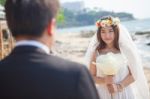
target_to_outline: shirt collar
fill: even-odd
[[[32,40],[23,40],[16,42],[16,46],[15,44],[16,48],[18,46],[22,46],[26,45],[33,46],[37,47],[43,50],[48,54],[50,54],[50,49],[45,45],[38,41]]]

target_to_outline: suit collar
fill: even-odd
[[[16,54],[27,53],[27,54],[30,53],[40,53],[47,54],[45,51],[37,47],[28,45],[23,45],[21,46],[17,46],[12,50],[12,54]]]
[[[18,41],[16,44],[16,47],[21,46],[33,46],[41,49],[47,53],[48,55],[50,53],[50,49],[45,45],[42,43],[38,41],[32,40],[20,40],[22,41]]]

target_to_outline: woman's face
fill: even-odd
[[[114,38],[115,38],[115,34],[113,28],[110,26],[106,27],[105,27],[101,29],[101,34],[100,34],[103,41],[108,45],[113,44]]]

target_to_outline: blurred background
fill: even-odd
[[[129,31],[138,49],[139,54],[141,57],[146,76],[148,80],[150,87],[150,12],[150,8],[149,3],[150,5],[150,0],[124,0],[126,1],[120,0],[60,0],[61,4],[61,8],[60,13],[58,19],[56,34],[57,34],[56,43],[56,51],[61,57],[74,61],[82,63],[84,63],[84,58],[86,51],[87,48],[91,38],[96,32],[97,31],[97,27],[95,25],[96,20],[104,16],[109,16],[109,15],[120,18],[122,24],[126,26],[126,27]]]
[[[58,37],[61,36],[61,37],[57,39],[56,45],[62,43],[62,46],[64,43],[64,48],[66,48],[66,50],[61,49],[59,53],[63,54],[63,52],[67,53],[67,56],[71,59],[75,61],[79,61],[69,57],[70,54],[73,57],[73,53],[78,53],[81,58],[80,62],[84,56],[87,47],[91,37],[96,33],[97,29],[95,25],[96,20],[104,16],[109,16],[109,15],[120,18],[122,24],[126,26],[126,27],[129,31],[133,39],[139,50],[139,52],[142,58],[145,67],[149,67],[150,69],[150,62],[149,64],[150,58],[150,39],[149,41],[150,35],[150,11],[147,9],[150,9],[150,5],[149,7],[150,1],[148,0],[128,0],[124,1],[120,0],[60,0],[61,6],[61,8],[58,19],[57,28],[56,32]],[[76,54],[74,56],[78,56]],[[65,54],[65,58],[67,58]]]
[[[96,33],[97,29],[95,25],[96,20],[104,16],[109,16],[109,15],[120,18],[122,24],[126,26],[126,27],[129,31],[138,49],[139,54],[141,57],[145,71],[146,76],[148,80],[150,87],[150,9],[150,0],[124,0],[126,1],[120,0],[60,0],[60,4],[61,6],[60,11],[57,18],[56,40],[56,42],[54,48],[54,52],[61,57],[73,61],[81,63],[84,63],[84,59],[85,53],[89,43],[92,36]],[[6,0],[0,0],[0,19],[1,21],[5,21],[4,5]],[[4,48],[1,47],[1,53]]]

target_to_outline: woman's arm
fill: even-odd
[[[125,79],[120,82],[121,87],[125,88],[126,87],[135,81],[135,79],[134,79],[132,74],[129,68],[128,67],[129,73],[125,78]]]
[[[96,74],[97,70],[96,69],[96,65],[92,63],[95,62],[96,62],[96,52],[94,52],[92,56],[92,58],[90,62],[90,67],[89,65],[90,68],[89,69],[92,76],[95,82],[95,83],[100,84],[106,83],[105,82],[104,78],[100,77],[97,77]]]
[[[118,84],[112,84],[108,86],[108,89],[110,93],[114,93],[119,91],[120,92],[126,87],[128,86],[135,81],[129,68],[128,67],[129,71],[129,74],[124,78],[126,79],[124,79]]]

